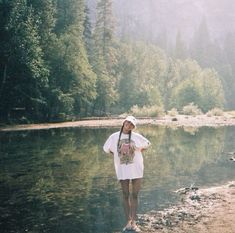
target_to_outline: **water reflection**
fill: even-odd
[[[20,132],[0,133],[0,195],[1,199],[0,210],[0,224],[1,232],[94,232],[100,233],[119,231],[124,223],[120,188],[115,176],[112,158],[101,150],[106,137],[118,129],[58,129],[56,130],[28,131]],[[235,178],[234,164],[229,161],[228,157],[224,152],[235,151],[234,141],[235,137],[235,127],[209,128],[203,128],[196,130],[192,128],[178,129],[172,129],[164,127],[149,126],[137,128],[139,132],[148,138],[152,143],[152,147],[144,154],[145,168],[145,176],[140,197],[140,213],[156,208],[161,208],[173,204],[178,198],[172,191],[180,187],[189,185],[193,183],[200,186],[220,183]]]

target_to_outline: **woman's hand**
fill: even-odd
[[[138,151],[142,152],[146,150],[146,148],[141,148],[135,147],[135,150]]]

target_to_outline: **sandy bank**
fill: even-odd
[[[180,189],[179,194],[183,196],[181,202],[177,205],[162,211],[155,211],[139,216],[140,224],[142,228],[142,232],[151,233],[161,233],[165,232],[174,233],[235,233],[235,180],[225,185],[221,186],[195,190],[190,190],[185,192]]]
[[[208,117],[205,115],[195,116],[197,117],[182,115],[178,115],[174,117],[167,116],[159,118],[138,118],[138,125],[149,125],[147,124],[155,125],[159,125],[179,127],[184,126],[199,127],[206,126],[211,127],[228,126],[235,125],[235,118],[227,116],[218,116]],[[92,128],[99,127],[120,127],[122,123],[123,119],[121,118],[101,118],[97,119],[93,119],[76,121],[69,122],[53,123],[33,124],[17,125],[1,126],[0,131],[9,131],[30,130],[49,129],[54,128],[58,128],[81,127],[88,127]]]

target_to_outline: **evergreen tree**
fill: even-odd
[[[9,42],[10,36],[7,30],[6,29],[7,22],[8,22],[11,9],[11,5],[9,1],[5,0],[4,1],[0,1],[0,49],[0,74],[1,72],[0,79],[0,119],[6,120],[8,114],[10,110],[10,106],[6,103],[9,101],[8,93],[9,85],[8,75],[9,69],[9,54],[10,46]]]
[[[25,116],[29,119],[35,119],[40,120],[42,116],[40,114],[42,108],[46,105],[45,98],[42,94],[48,84],[48,79],[49,71],[43,58],[44,54],[40,45],[40,37],[39,32],[38,17],[35,17],[35,13],[31,4],[27,4],[27,0],[14,0],[12,2],[11,9],[9,13],[8,21],[5,27],[9,36],[7,44],[8,49],[7,54],[7,63],[5,63],[5,72],[6,82],[1,92],[2,96],[4,96],[1,103],[7,116],[10,116],[11,112],[20,108],[25,109]]]
[[[205,111],[215,107],[223,107],[224,95],[221,79],[225,88],[227,102],[231,106],[235,105],[234,86],[235,59],[234,52],[234,34],[227,35],[223,52],[217,42],[211,42],[205,18],[202,22],[195,34],[191,49],[192,55],[198,62],[194,60],[185,60],[187,51],[179,30],[176,39],[175,48],[173,54],[178,60],[171,59],[158,47],[145,42],[127,41],[118,42],[114,35],[114,24],[111,0],[99,0],[97,6],[96,23],[93,29],[91,25],[89,12],[85,4],[85,0],[1,0],[0,6],[0,116],[5,121],[9,118],[20,118],[26,120],[39,121],[64,119],[68,116],[74,115],[85,116],[93,114],[105,114],[113,108],[119,113],[128,111],[134,104],[140,107],[155,105],[162,106],[166,109],[173,107],[181,108],[192,101]],[[165,49],[168,48],[165,29],[158,39],[158,44]],[[219,73],[212,69],[204,69],[200,67],[210,67],[215,66]],[[16,112],[21,112],[20,116],[16,116]]]
[[[182,41],[181,32],[178,30],[176,37],[175,49],[174,53],[174,57],[178,59],[186,59],[187,57],[187,49],[185,44],[183,40]]]
[[[105,114],[109,106],[114,103],[117,98],[115,88],[116,84],[115,80],[113,76],[114,72],[113,66],[115,61],[115,50],[113,46],[113,32],[114,28],[112,12],[112,0],[100,0],[97,5],[97,16],[96,23],[94,31],[94,55],[93,64],[94,70],[97,75],[97,84],[96,82],[97,90],[97,96],[96,100],[94,104],[94,113],[96,110],[98,114]]]
[[[201,101],[199,104],[200,108],[205,112],[215,107],[223,109],[225,98],[222,84],[220,78],[218,74],[215,70],[211,69],[206,69],[201,72],[201,74],[199,78],[201,87]]]
[[[53,108],[52,116],[64,116],[68,114],[73,114],[73,113],[81,115],[87,114],[87,107],[94,99],[96,95],[95,85],[96,77],[88,60],[87,52],[85,47],[84,36],[85,5],[83,0],[76,1],[74,0],[59,0],[57,5],[59,17],[56,26],[56,31],[58,38],[57,42],[54,46],[54,57],[52,61],[52,79],[50,80],[52,91],[51,101],[50,106],[56,105]]]
[[[38,21],[38,28],[40,36],[40,43],[42,46],[44,53],[48,53],[48,47],[50,47],[50,43],[53,43],[54,36],[54,31],[56,20],[56,0],[39,0],[41,1],[35,0],[28,0],[28,4],[32,5],[34,9],[34,16],[37,17]]]
[[[118,66],[119,74],[118,72],[119,80],[118,92],[120,96],[118,104],[118,109],[124,108],[123,111],[128,111],[132,106],[137,105],[140,107],[154,105],[163,106],[161,92],[159,91],[161,87],[159,83],[162,82],[162,78],[165,73],[165,58],[164,53],[160,49],[155,46],[146,46],[145,43],[131,43],[124,43],[120,46],[119,51],[120,51],[118,59],[119,63]]]
[[[224,52],[226,59],[226,61],[221,73],[222,73],[223,77],[223,82],[225,90],[226,98],[227,102],[227,106],[228,106],[233,109],[235,108],[235,62],[235,33],[228,33],[225,40],[224,47]]]
[[[173,59],[169,58],[167,62],[166,60],[166,67],[165,72],[162,78],[159,82],[159,89],[160,89],[163,100],[164,105],[166,110],[168,110],[170,106],[170,98],[172,91],[172,89],[176,86],[177,80],[178,82],[179,76],[177,71],[177,67]]]
[[[88,56],[90,62],[92,62],[92,55],[94,46],[93,42],[92,33],[92,28],[89,15],[89,9],[86,5],[85,8],[85,13],[84,26],[83,24],[84,28],[84,32],[83,33],[85,45]]]
[[[211,61],[211,49],[212,43],[211,41],[209,32],[206,19],[204,17],[199,27],[195,32],[192,44],[191,51],[192,58],[196,60],[199,64],[200,66],[205,67],[211,67],[212,62]]]

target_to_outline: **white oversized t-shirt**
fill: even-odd
[[[117,177],[118,180],[132,179],[141,178],[143,177],[144,164],[143,163],[143,158],[141,150],[146,148],[151,144],[146,138],[139,134],[134,132],[131,133],[131,139],[129,143],[129,134],[122,133],[119,144],[119,146],[117,146],[119,136],[119,132],[114,133],[108,138],[103,147],[104,151],[107,153],[113,152],[114,156],[114,164]]]

